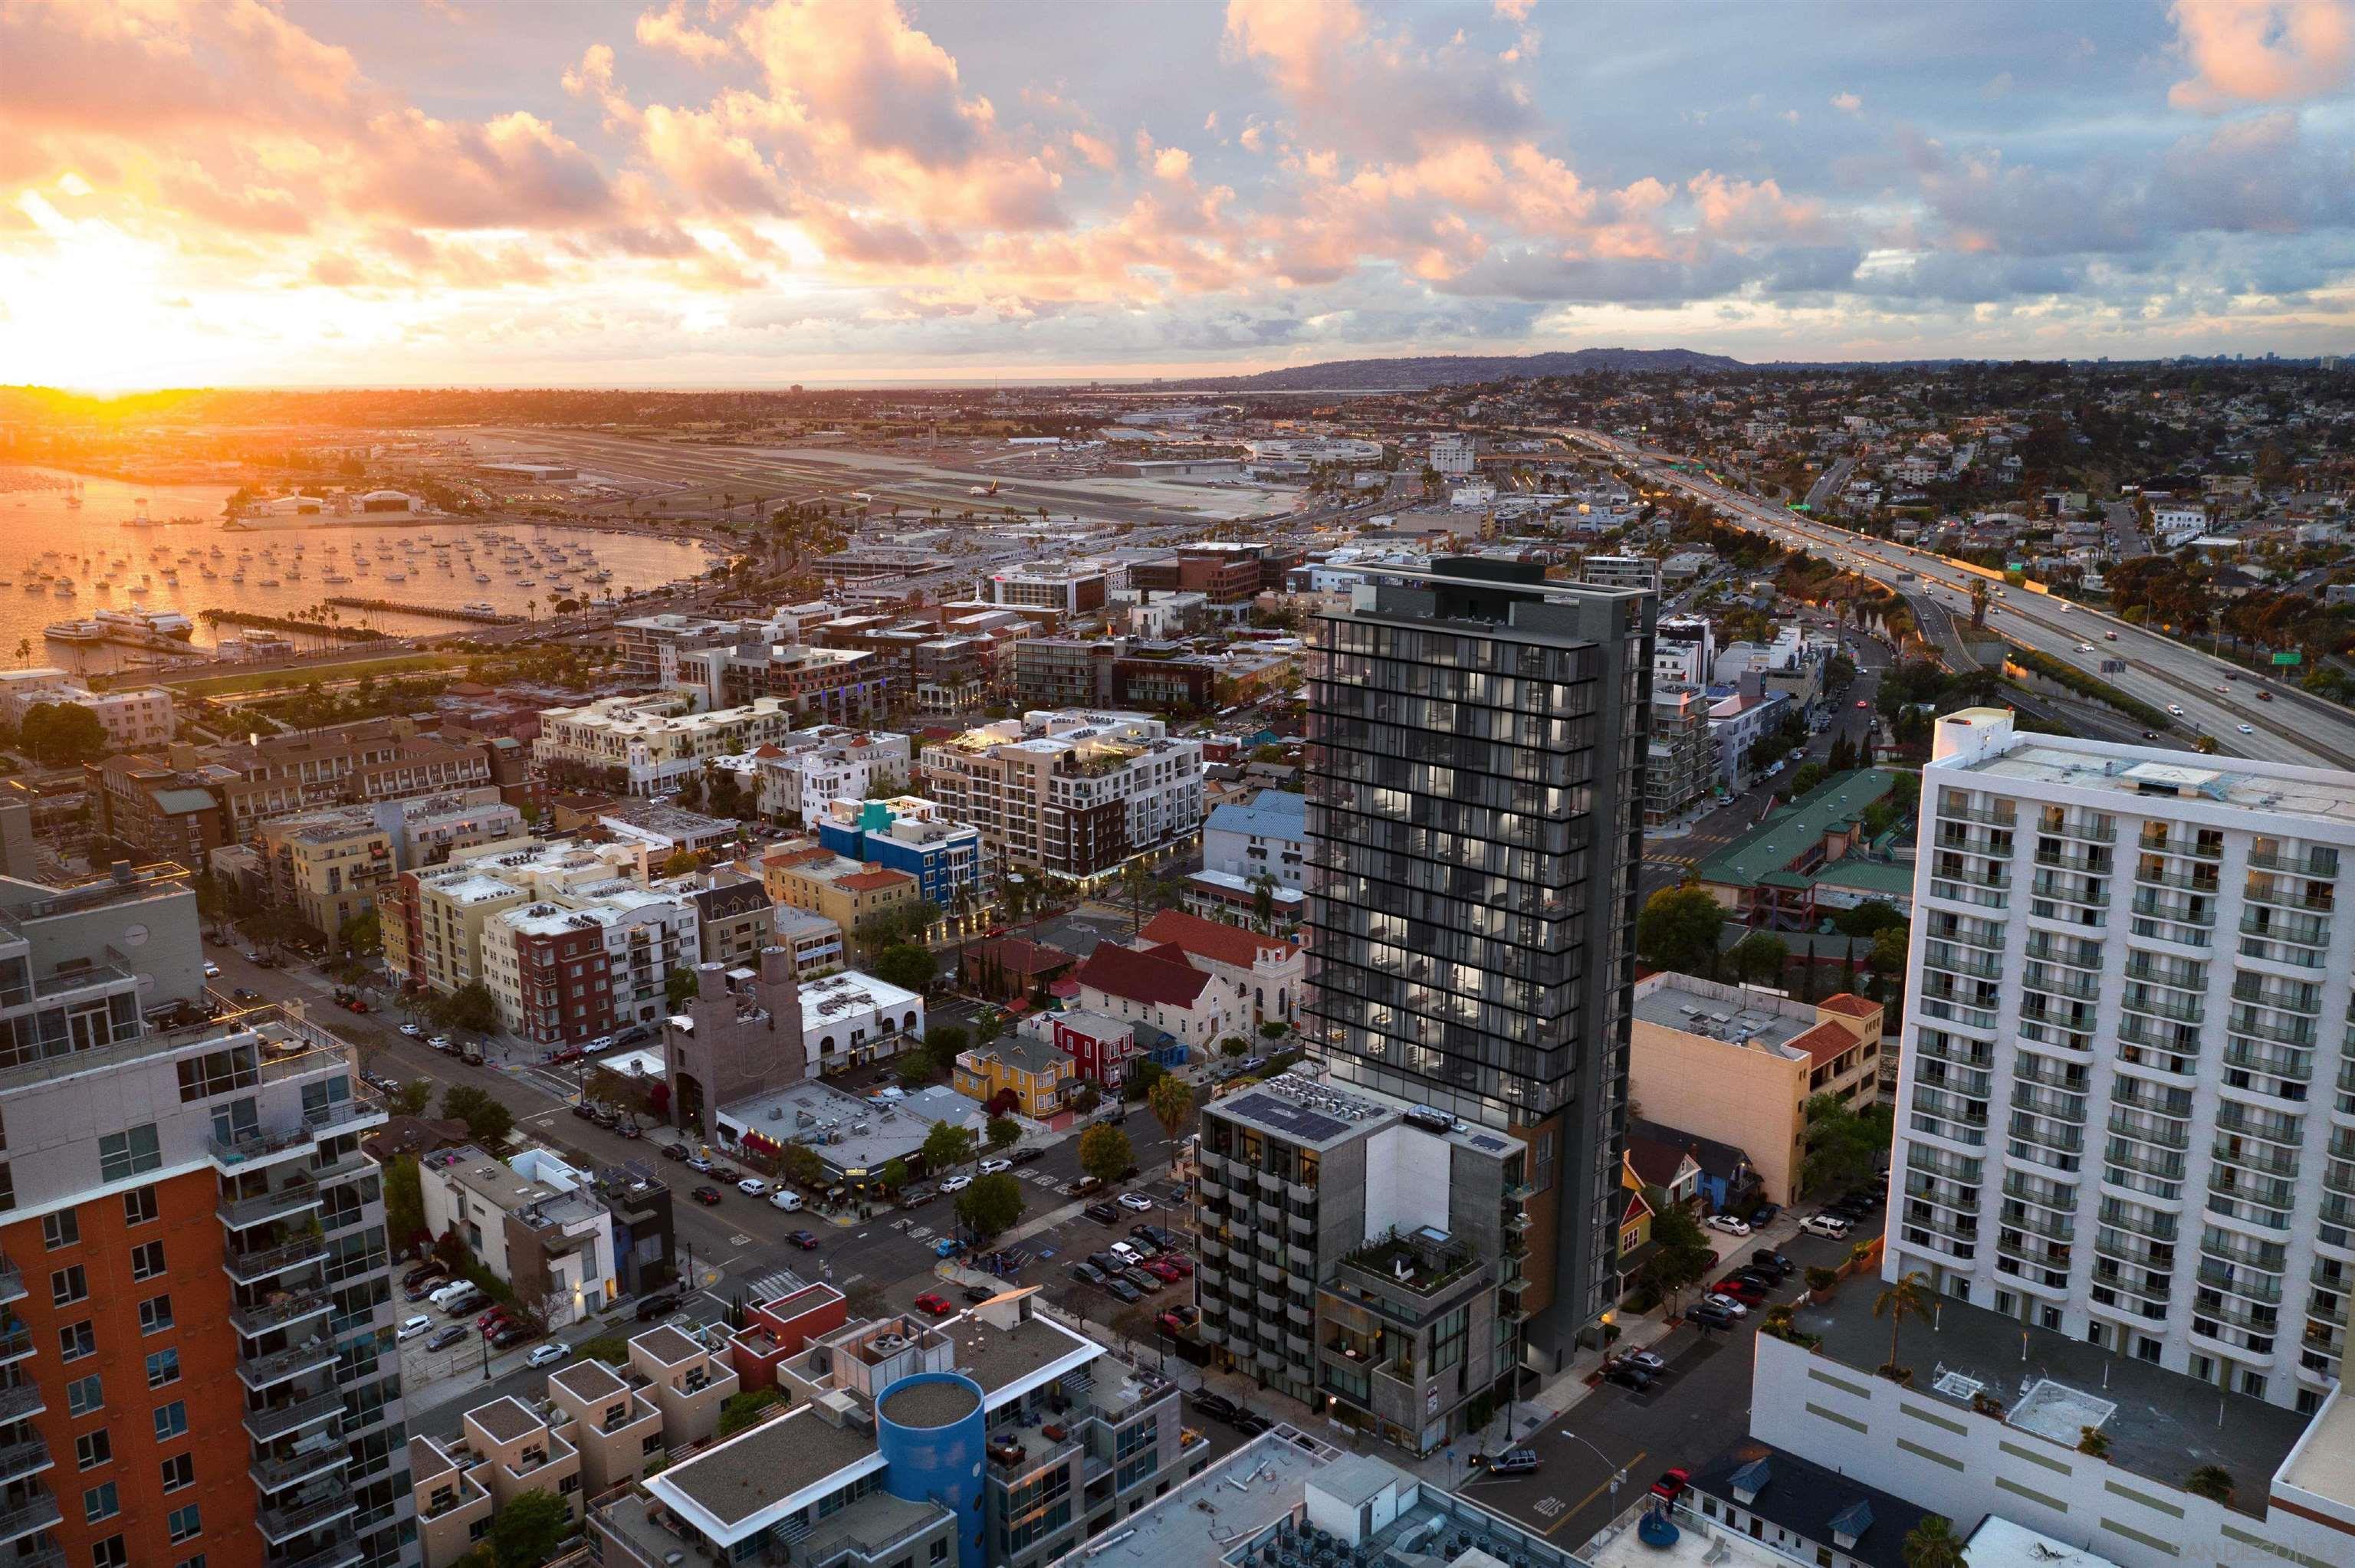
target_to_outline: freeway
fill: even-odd
[[[2254,676],[2165,636],[2113,616],[2031,590],[1997,588],[1988,627],[2003,638],[2069,663],[2156,707],[2180,707],[2176,726],[2157,739],[2180,747],[2205,734],[2225,753],[2315,768],[2355,768],[2355,715],[2284,683]],[[1983,578],[1938,556],[1834,526],[1721,485],[1706,475],[1663,466],[1686,460],[1590,430],[1572,429],[1565,437],[1638,469],[1644,482],[1671,486],[1714,504],[1728,520],[1790,546],[1809,548],[1865,577],[1947,609],[1967,609],[1972,584]],[[2102,675],[2098,665],[2106,658],[2124,661],[2125,670]]]

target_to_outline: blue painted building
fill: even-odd
[[[839,800],[830,802],[818,825],[819,843],[837,853],[910,874],[918,880],[922,896],[944,911],[953,909],[959,889],[977,886],[980,872],[980,834],[975,826],[951,821],[939,805],[920,797],[902,796],[880,800]]]

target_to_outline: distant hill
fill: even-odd
[[[1752,367],[1731,357],[1680,349],[1592,348],[1520,355],[1458,355],[1341,360],[1229,377],[1211,376],[1161,384],[1160,390],[1204,390],[1289,391],[1408,389],[1488,382],[1514,376],[1542,377],[1596,372],[1652,372],[1678,373],[1742,371]]]

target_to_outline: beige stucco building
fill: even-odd
[[[1798,1195],[1806,1105],[1815,1095],[1832,1094],[1860,1109],[1878,1095],[1882,1007],[1846,992],[1813,1005],[1774,992],[1665,972],[1650,974],[1636,983],[1629,1093],[1646,1119],[1748,1152],[1770,1202],[1788,1204]]]

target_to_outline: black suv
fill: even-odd
[[[635,1317],[637,1321],[644,1322],[668,1316],[679,1309],[680,1302],[678,1296],[666,1294],[645,1298],[636,1305]]]

